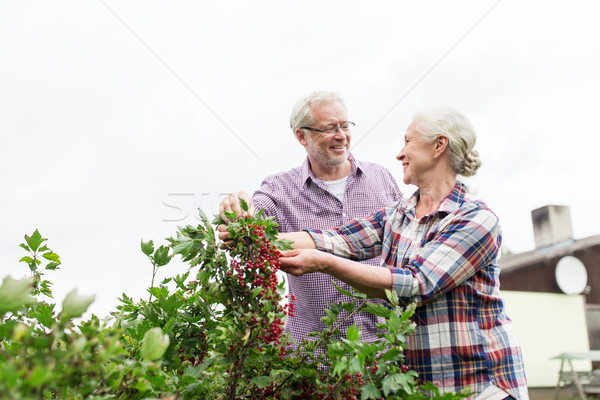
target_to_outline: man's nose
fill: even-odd
[[[349,131],[347,132],[345,132],[339,125],[334,128],[333,135],[336,137],[342,137],[348,135],[349,135]]]

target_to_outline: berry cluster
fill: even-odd
[[[287,302],[289,303],[285,304],[284,309],[287,309],[287,312],[289,317],[293,317],[294,315],[294,308],[295,306],[293,302],[297,301],[296,300],[295,296],[292,293],[292,295],[288,297],[286,294],[285,298],[288,299],[292,300]]]
[[[279,258],[281,254],[274,243],[276,233],[263,221],[246,218],[238,220],[237,224],[230,225],[230,236],[235,244],[229,251],[230,261],[228,270],[223,280],[229,292],[231,309],[234,310],[244,334],[243,338],[233,338],[224,354],[231,366],[227,371],[233,386],[247,374],[256,374],[256,368],[264,368],[264,364],[254,362],[262,357],[266,360],[273,356],[278,357],[281,361],[286,355],[286,348],[291,344],[283,339],[285,318],[293,316],[294,307],[292,299],[284,306],[277,274],[280,268]],[[255,387],[249,399],[276,398],[275,391],[280,390],[273,385],[261,388]],[[260,356],[254,355],[253,361],[249,361],[248,354],[260,354]],[[266,370],[263,375],[269,375]]]
[[[263,351],[262,346],[272,344],[276,346],[281,346],[281,337],[283,332],[285,315],[293,316],[293,303],[281,305],[281,296],[278,289],[278,281],[277,272],[280,266],[279,260],[280,254],[276,246],[270,243],[265,234],[265,226],[256,223],[246,225],[238,237],[242,241],[242,246],[236,246],[237,251],[230,252],[235,257],[230,263],[231,268],[229,272],[233,289],[242,312],[247,316],[247,326],[257,328],[258,350]],[[280,354],[285,355],[283,345]]]

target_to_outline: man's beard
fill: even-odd
[[[320,146],[316,141],[309,139],[307,145],[309,154],[317,161],[322,165],[329,167],[337,167],[343,164],[347,161],[349,152],[348,153],[347,147],[344,155],[337,156],[333,156]]]

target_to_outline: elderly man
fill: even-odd
[[[289,171],[268,176],[254,194],[251,203],[247,194],[240,192],[226,197],[221,203],[219,209],[221,216],[226,220],[224,213],[234,211],[239,215],[245,215],[239,205],[239,198],[243,198],[250,203],[249,213],[253,214],[255,209],[264,209],[264,216],[272,216],[279,225],[279,232],[292,232],[307,229],[324,229],[343,225],[353,219],[366,217],[376,210],[400,200],[402,195],[391,173],[377,164],[356,160],[349,151],[353,122],[349,121],[345,104],[339,95],[329,92],[316,92],[297,102],[290,117],[290,126],[300,144],[306,148],[307,157],[302,165]],[[287,319],[285,329],[296,341],[295,346],[311,332],[324,330],[325,326],[319,319],[325,315],[324,310],[330,303],[346,302],[353,300],[338,291],[331,280],[346,290],[351,289],[348,285],[325,274],[316,273],[302,276],[287,275],[289,291],[295,298],[295,315]],[[340,331],[345,332],[346,328],[355,323],[362,332],[361,340],[369,342],[376,339],[378,318],[369,313],[361,312],[348,319],[341,327]],[[380,259],[365,261],[372,265],[379,265]],[[345,318],[348,314],[342,314],[339,318]]]

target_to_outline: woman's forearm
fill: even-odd
[[[327,273],[348,284],[354,288],[366,294],[371,297],[386,298],[385,289],[392,289],[392,278],[391,271],[387,268],[374,266],[365,264],[339,257],[332,257],[329,261],[327,266],[322,271]]]
[[[328,274],[348,284],[356,289],[372,297],[386,298],[385,289],[392,289],[392,278],[391,271],[387,268],[368,265],[333,255],[325,252],[312,249],[296,249],[281,252],[280,262],[281,270],[296,276],[300,276],[311,273],[319,272]]]
[[[309,251],[316,249],[315,242],[307,232],[279,233],[278,238],[293,241],[293,246],[295,250],[282,252],[283,256],[280,260],[282,270],[297,276],[303,275],[307,273],[318,272],[326,273],[348,284],[354,288],[372,297],[386,298],[385,289],[392,289],[392,277],[389,269],[360,263],[346,258],[340,257],[320,251]]]
[[[292,245],[294,249],[316,249],[315,243],[311,236],[305,231],[301,231],[297,232],[279,233],[278,235],[278,239],[286,239],[292,241]]]

